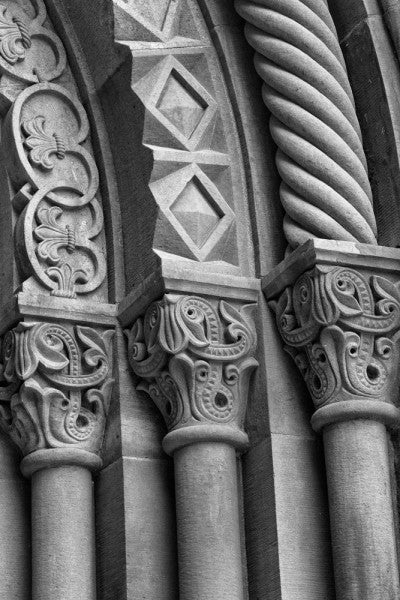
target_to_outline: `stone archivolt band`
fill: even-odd
[[[45,26],[47,15],[43,0],[35,0],[30,7],[26,2],[26,10],[15,1],[0,5],[0,63],[2,75],[0,85],[0,109],[4,117],[2,144],[7,172],[15,193],[12,199],[13,207],[18,216],[14,229],[17,263],[24,289],[70,299],[90,294],[101,286],[106,276],[105,250],[103,236],[103,211],[98,197],[99,176],[90,143],[90,129],[86,112],[78,98],[76,85],[70,76],[64,77],[62,86],[52,82],[67,71],[66,53],[59,37]]]

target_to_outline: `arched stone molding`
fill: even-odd
[[[37,68],[32,60],[35,44],[26,50],[27,57],[18,60],[20,74],[15,71],[15,66],[2,77],[3,93],[3,115],[7,115],[5,126],[5,141],[10,149],[5,155],[12,188],[8,194],[17,196],[13,203],[14,214],[13,221],[18,221],[18,248],[21,259],[18,268],[20,275],[11,271],[4,276],[5,284],[2,288],[4,303],[8,301],[16,287],[33,273],[35,278],[23,289],[39,292],[41,286],[51,291],[53,295],[70,293],[60,287],[69,277],[59,273],[60,265],[68,263],[72,281],[77,278],[77,282],[72,285],[70,296],[77,295],[108,303],[108,291],[104,247],[104,218],[98,204],[100,197],[98,169],[90,155],[92,151],[86,112],[78,100],[76,85],[71,74],[70,67],[66,67],[64,47],[59,38],[49,30],[46,20],[47,34],[39,33],[44,41],[48,35],[48,51],[45,43],[37,60],[42,66],[42,74],[29,76],[29,72]],[[51,189],[59,183],[71,188],[70,196],[80,196],[81,209],[74,208],[74,201],[64,200],[68,194],[54,193],[52,203],[69,211],[78,210],[76,217],[82,222],[87,222],[87,231],[77,231],[69,224],[70,242],[66,244],[60,239],[58,248],[50,256],[46,255],[45,246],[41,233],[49,236],[47,245],[53,241],[48,226],[64,229],[65,214],[56,211],[55,224],[46,221],[35,224],[45,226],[29,238],[29,217],[18,218],[28,201],[26,197],[47,186],[51,197]],[[46,72],[45,65],[51,63],[49,52],[57,57],[58,62],[52,71]],[[57,110],[70,111],[70,119],[57,119]],[[87,274],[74,273],[73,261],[80,263]],[[37,198],[38,208],[33,217],[35,221],[46,200]],[[80,179],[78,187],[74,184],[71,175],[75,166]],[[101,121],[90,132],[98,131],[96,138],[101,138]],[[48,114],[36,114],[44,104],[48,108]],[[87,203],[89,215],[77,214]],[[61,131],[53,131],[54,125],[52,118],[57,124]],[[18,133],[19,121],[24,121],[23,129]],[[26,183],[32,186],[18,193]],[[102,182],[103,190],[106,177],[102,172]],[[41,8],[41,23],[46,16]],[[65,259],[65,247],[71,256]],[[49,276],[46,270],[54,267]],[[32,41],[38,35],[32,32]],[[28,75],[24,73],[24,61]]]
[[[158,256],[158,269],[162,273],[172,263],[200,274],[206,272],[223,272],[238,276],[255,273],[251,253],[246,250],[249,232],[245,198],[247,194],[238,137],[223,78],[210,37],[198,7],[195,2],[162,3],[157,10],[161,13],[155,17],[150,10],[134,3],[115,2],[116,39],[130,49],[133,58],[131,77],[132,91],[143,108],[142,143],[147,149],[152,161],[149,186],[153,199],[149,204],[154,216],[139,226],[148,234],[151,245],[147,253]],[[149,276],[149,265],[139,265],[134,276],[137,281]],[[156,21],[162,14],[166,19],[158,33]],[[195,203],[195,212],[188,206],[189,198]],[[237,245],[238,231],[243,244]]]

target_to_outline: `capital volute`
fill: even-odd
[[[79,465],[97,469],[102,463],[98,455],[102,442],[112,386],[112,356],[111,345],[113,330],[99,331],[89,327],[60,325],[56,323],[38,322],[23,322],[3,336],[2,345],[2,380],[0,412],[0,424],[20,449],[24,457],[22,465],[23,473],[30,474],[39,468],[64,464]]]
[[[138,319],[127,333],[129,359],[133,370],[140,380],[138,387],[147,392],[162,413],[169,431],[164,441],[164,447],[169,454],[180,447],[200,441],[223,441],[243,450],[247,444],[247,437],[243,430],[250,376],[257,364],[254,356],[256,336],[251,314],[254,305],[241,305],[194,296],[167,294],[162,299],[150,305],[143,317]]]
[[[381,276],[382,257],[371,255],[371,246],[366,246],[365,256],[359,256],[363,245],[358,245],[353,257],[351,253],[335,260],[334,253],[314,248],[315,260],[310,262],[311,268],[303,269],[305,251],[298,250],[297,263],[295,255],[284,263],[268,279],[266,290],[271,306],[276,314],[277,325],[287,351],[292,355],[307,385],[316,410],[312,420],[313,427],[318,430],[327,425],[340,421],[363,418],[374,419],[392,426],[398,424],[400,413],[395,405],[399,376],[400,298],[400,281],[399,258],[389,249],[390,260],[386,261],[385,276]],[[328,250],[331,243],[324,242]]]

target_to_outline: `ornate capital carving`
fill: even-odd
[[[92,453],[98,452],[102,441],[112,385],[111,372],[111,342],[114,331],[108,330],[100,333],[91,328],[78,326],[74,328],[52,323],[33,322],[22,323],[6,334],[2,341],[3,385],[1,389],[0,424],[18,446],[24,455],[43,449],[77,448]]]
[[[256,335],[250,312],[254,305],[234,306],[223,300],[216,303],[200,297],[167,294],[162,300],[151,304],[143,318],[138,319],[128,334],[130,364],[141,381],[139,387],[149,394],[163,415],[169,430],[178,430],[195,426],[226,425],[232,430],[241,431],[245,414],[250,376],[257,363],[253,356],[256,343]]]
[[[376,402],[389,405],[393,402],[398,376],[400,321],[400,287],[389,279],[347,267],[316,266],[299,277],[293,286],[285,289],[278,301],[271,303],[276,313],[278,327],[287,349],[294,359],[306,382],[316,408],[351,401],[353,409],[357,409],[355,402],[368,400]]]

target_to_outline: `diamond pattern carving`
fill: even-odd
[[[205,88],[200,84],[182,64],[172,57],[168,57],[149,99],[146,103],[148,109],[165,128],[182,144],[185,149],[193,151],[198,147],[207,129],[210,125],[217,111],[217,105],[215,101]]]
[[[220,207],[214,207],[209,200],[196,179],[194,177],[185,187],[171,207],[171,211],[193,241],[200,250],[212,234],[223,216]]]
[[[143,18],[147,20],[155,27],[160,31],[162,31],[164,26],[167,15],[172,4],[175,4],[174,0],[159,0],[156,2],[149,2],[149,0],[135,0],[135,8],[138,14],[140,14]]]
[[[124,31],[123,16],[128,17],[128,24],[127,31],[129,39],[129,24],[134,27],[136,35],[134,39],[140,39],[144,41],[157,41],[166,42],[175,36],[177,24],[182,8],[182,4],[181,0],[114,0],[114,7],[116,11],[116,16],[120,15],[120,19],[117,19],[119,27]]]
[[[158,109],[188,140],[199,124],[206,110],[208,105],[201,96],[198,95],[193,89],[186,85],[184,80],[181,82],[176,72],[171,71],[161,95],[157,104]]]
[[[177,233],[195,258],[199,261],[205,261],[230,228],[234,220],[234,213],[210,179],[197,165],[192,164],[176,173],[174,180],[170,180],[168,184],[163,180],[152,185],[152,191],[160,208]]]

